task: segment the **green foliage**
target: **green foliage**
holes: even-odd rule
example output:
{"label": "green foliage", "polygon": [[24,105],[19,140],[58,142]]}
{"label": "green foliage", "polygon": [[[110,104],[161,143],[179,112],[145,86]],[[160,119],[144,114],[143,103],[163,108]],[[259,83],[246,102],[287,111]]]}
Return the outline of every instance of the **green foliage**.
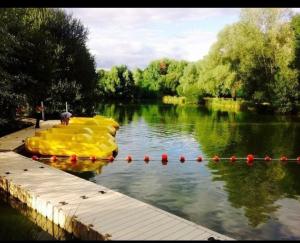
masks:
{"label": "green foliage", "polygon": [[211,48],[207,56],[194,63],[164,58],[150,62],[144,70],[138,69],[131,71],[124,65],[112,67],[110,71],[100,70],[96,74],[94,58],[90,54],[86,46],[87,36],[87,31],[80,21],[58,9],[4,9],[0,9],[0,42],[2,47],[0,51],[0,104],[3,109],[0,117],[4,123],[14,119],[16,108],[27,103],[32,107],[43,101],[49,110],[61,109],[66,101],[79,112],[83,110],[83,106],[88,114],[93,110],[95,102],[101,98],[129,100],[152,98],[160,98],[166,95],[171,96],[185,96],[187,103],[199,103],[204,97],[239,98],[260,103],[268,102],[279,111],[285,113],[294,111],[299,100],[300,36],[300,15],[293,16],[291,11],[287,9],[242,9],[239,22],[226,26],[218,35],[218,39]]}
{"label": "green foliage", "polygon": [[132,72],[125,65],[122,65],[118,66],[114,66],[110,71],[100,70],[98,72],[98,82],[100,93],[100,95],[111,98],[116,98],[121,99],[132,100],[133,98],[135,86],[135,82],[134,81]]}
{"label": "green foliage", "polygon": [[300,70],[300,14],[294,15],[291,21],[291,25],[294,33],[295,39],[295,54],[294,67]]}
{"label": "green foliage", "polygon": [[[289,9],[242,9],[239,22],[226,26],[218,35],[218,39],[211,48],[207,56],[194,63],[188,63],[184,61],[178,61],[165,58],[153,61],[143,70],[138,69],[133,72],[134,86],[133,97],[138,98],[160,98],[164,96],[184,96],[187,103],[199,103],[205,97],[231,98],[235,100],[241,98],[259,104],[267,103],[278,111],[284,113],[293,112],[299,100],[300,36],[300,15],[293,16]],[[111,72],[115,72],[113,67],[110,73],[101,84],[107,95],[115,94],[116,78]]]}
{"label": "green foliage", "polygon": [[[71,106],[78,107],[91,106],[96,97],[94,92],[97,82],[94,59],[90,54],[86,46],[87,35],[87,31],[80,21],[67,14],[63,11],[58,9],[12,9],[0,9],[0,31],[1,35],[0,42],[3,47],[0,51],[0,77],[2,89],[1,88],[0,99],[1,107],[6,107],[7,112],[1,113],[4,117],[14,119],[13,115],[15,108],[28,103],[31,108],[43,101],[49,112],[63,104],[67,101]],[[11,101],[6,100],[10,96]],[[7,114],[8,110],[12,114]]]}
{"label": "green foliage", "polygon": [[248,102],[247,102],[243,100],[234,100],[226,98],[204,98],[206,107],[207,107],[213,110],[218,110],[223,111],[234,112],[247,111],[249,106]]}
{"label": "green foliage", "polygon": [[163,96],[162,101],[163,103],[168,104],[175,104],[182,105],[186,103],[186,99],[185,97],[169,96]]}
{"label": "green foliage", "polygon": [[99,95],[105,97],[123,99],[131,100],[132,99],[141,99],[162,97],[164,94],[176,96],[180,78],[183,74],[184,69],[187,65],[187,61],[177,61],[164,58],[159,60],[152,61],[144,70],[137,69],[132,72],[125,66],[113,66],[110,71],[107,72],[103,70],[98,71],[98,75]]}
{"label": "green foliage", "polygon": [[185,68],[182,76],[180,79],[179,86],[177,87],[177,91],[179,95],[184,96],[190,97],[191,96],[190,92],[192,89],[190,88],[194,88],[194,89],[197,94],[199,91],[199,89],[197,87],[197,80],[199,75],[199,71],[200,67],[199,68],[199,63],[189,63],[186,68]]}
{"label": "green foliage", "polygon": [[299,16],[295,16],[291,22],[291,11],[287,9],[242,9],[241,14],[240,21],[234,24],[227,26],[219,33],[217,42],[212,46],[208,55],[195,64],[191,64],[185,69],[184,74],[180,81],[180,85],[177,90],[180,95],[187,96],[195,96],[195,94],[190,92],[190,86],[196,92],[205,96],[220,97],[231,97],[235,99],[239,97],[244,99],[261,103],[266,102],[270,103],[280,112],[286,113],[294,110],[298,99],[299,85],[299,61],[297,55],[299,56],[300,20]]}

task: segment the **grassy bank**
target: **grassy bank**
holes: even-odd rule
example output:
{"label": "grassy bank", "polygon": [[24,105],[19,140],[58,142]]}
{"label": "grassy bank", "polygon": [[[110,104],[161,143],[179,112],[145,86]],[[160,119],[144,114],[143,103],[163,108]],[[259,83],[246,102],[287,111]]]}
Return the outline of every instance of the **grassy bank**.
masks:
{"label": "grassy bank", "polygon": [[171,96],[163,96],[162,101],[162,102],[166,104],[170,104],[183,105],[187,103],[187,101],[185,97]]}
{"label": "grassy bank", "polygon": [[241,99],[234,100],[230,98],[204,98],[204,102],[205,106],[211,109],[224,111],[237,112],[241,111],[254,110],[254,107],[252,103]]}
{"label": "grassy bank", "polygon": [[[215,110],[226,111],[235,112],[251,110],[256,110],[257,108],[253,103],[240,99],[234,100],[230,98],[210,98],[206,97],[208,98],[203,98],[201,104],[205,105],[207,108]],[[166,104],[184,105],[189,104],[195,104],[198,102],[193,102],[188,100],[186,97],[169,96],[165,96],[162,98],[162,102]]]}

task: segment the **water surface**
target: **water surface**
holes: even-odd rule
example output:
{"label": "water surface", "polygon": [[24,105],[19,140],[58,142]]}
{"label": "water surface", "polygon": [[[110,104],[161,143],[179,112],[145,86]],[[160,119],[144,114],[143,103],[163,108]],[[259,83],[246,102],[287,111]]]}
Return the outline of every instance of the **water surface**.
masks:
{"label": "water surface", "polygon": [[[291,158],[295,158],[300,155],[300,120],[296,117],[291,117],[264,115],[259,115],[252,113],[232,113],[208,110],[196,107],[164,105],[122,105],[108,104],[99,106],[97,113],[112,117],[120,123],[120,128],[116,137],[119,148],[119,154],[113,163],[100,163],[97,169],[79,174],[75,169],[73,173],[96,183],[136,198],[216,231],[237,239],[261,239],[265,240],[280,239],[300,239],[300,166],[295,162],[290,162],[286,164],[276,161],[269,162],[257,161],[250,167],[242,160],[232,164],[226,160],[222,160],[218,163],[206,160],[200,163],[195,160],[198,155],[209,158],[218,155],[222,157],[229,157],[233,155],[245,158],[250,152],[257,157],[271,156],[276,159],[283,155]],[[167,153],[169,157],[168,163],[163,165],[160,160],[162,153]],[[183,155],[189,160],[184,163],[179,162],[179,155]],[[125,161],[126,155],[130,155],[134,158],[130,164]],[[151,160],[148,164],[143,161],[144,155],[149,155]]]}

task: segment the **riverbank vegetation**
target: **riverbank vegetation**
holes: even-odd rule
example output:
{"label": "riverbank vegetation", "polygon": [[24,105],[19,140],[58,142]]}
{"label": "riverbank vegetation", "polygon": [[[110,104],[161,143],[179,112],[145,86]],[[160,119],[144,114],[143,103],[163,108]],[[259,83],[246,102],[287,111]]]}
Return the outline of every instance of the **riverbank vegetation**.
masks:
{"label": "riverbank vegetation", "polygon": [[[94,58],[86,46],[88,31],[79,20],[59,9],[38,9],[28,8],[8,9],[2,8],[0,12],[0,41],[1,45],[0,56],[0,83],[1,87],[0,98],[0,129],[3,129],[16,120],[17,112],[26,110],[29,114],[34,112],[34,107],[43,101],[48,114],[62,111],[66,101],[72,107],[75,114],[92,114],[95,104],[101,100],[122,100],[126,101],[149,100],[161,100],[164,95],[169,103],[174,99],[181,102],[198,104],[209,98],[227,98],[233,101],[242,100],[256,104],[266,104],[274,110],[283,113],[296,112],[299,106],[300,32],[300,15],[295,15],[290,9],[241,9],[239,22],[226,26],[218,35],[217,40],[211,47],[208,54],[198,61],[194,62],[165,58],[151,61],[147,67],[131,70],[125,65],[113,66],[109,71],[101,69],[96,71]],[[172,100],[171,96],[177,97]]]}
{"label": "riverbank vegetation", "polygon": [[[239,21],[231,25],[226,26],[218,35],[217,41],[210,49],[209,53],[202,59],[196,62],[189,62],[165,58],[153,61],[143,70],[137,69],[131,71],[125,66],[113,67],[110,71],[98,70],[101,94],[105,97],[128,99],[155,98],[166,96],[184,96],[186,103],[199,103],[206,97],[229,98],[233,100],[242,99],[257,104],[267,104],[275,110],[282,113],[294,112],[299,101],[300,38],[300,15],[294,15],[290,9],[242,9]],[[128,90],[135,90],[128,95]]]}

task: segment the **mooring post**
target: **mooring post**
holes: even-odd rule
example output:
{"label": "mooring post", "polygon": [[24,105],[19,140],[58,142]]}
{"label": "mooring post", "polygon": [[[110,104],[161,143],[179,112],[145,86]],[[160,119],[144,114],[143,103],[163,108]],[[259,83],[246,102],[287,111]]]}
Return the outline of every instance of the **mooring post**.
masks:
{"label": "mooring post", "polygon": [[43,101],[41,101],[42,113],[42,118],[44,122],[45,120],[44,106]]}

